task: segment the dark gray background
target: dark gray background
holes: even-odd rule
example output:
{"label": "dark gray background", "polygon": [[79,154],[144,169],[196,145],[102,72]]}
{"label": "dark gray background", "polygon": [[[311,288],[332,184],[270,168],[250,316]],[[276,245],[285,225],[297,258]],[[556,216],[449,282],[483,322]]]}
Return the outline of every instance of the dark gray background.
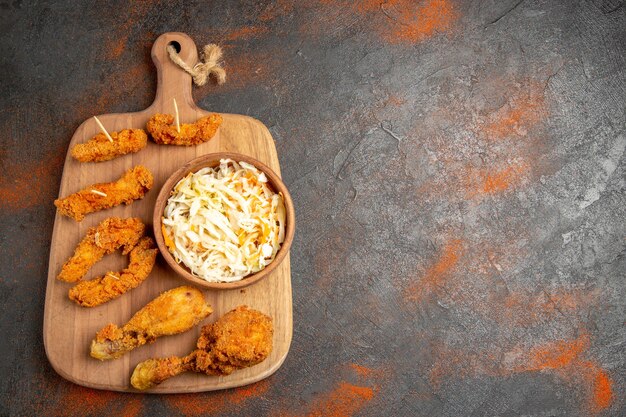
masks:
{"label": "dark gray background", "polygon": [[[124,1],[17,1],[0,1],[0,171],[0,272],[1,415],[299,415],[532,416],[625,415],[626,369],[625,287],[626,209],[626,8],[621,0],[566,1],[442,0],[431,31],[427,13],[437,1],[347,1],[143,2],[130,6]],[[71,135],[81,122],[95,114],[143,110],[152,102],[156,79],[149,48],[158,35],[169,30],[187,32],[199,45],[213,41],[224,46],[228,83],[194,89],[195,100],[205,109],[250,115],[266,123],[275,138],[284,177],[296,204],[298,227],[291,254],[294,308],[294,336],[288,359],[275,375],[252,387],[216,393],[169,396],[128,395],[84,389],[60,379],[47,363],[42,342],[42,319],[50,240],[62,165]],[[595,387],[603,376],[611,381],[613,394],[607,407],[594,405]]]}

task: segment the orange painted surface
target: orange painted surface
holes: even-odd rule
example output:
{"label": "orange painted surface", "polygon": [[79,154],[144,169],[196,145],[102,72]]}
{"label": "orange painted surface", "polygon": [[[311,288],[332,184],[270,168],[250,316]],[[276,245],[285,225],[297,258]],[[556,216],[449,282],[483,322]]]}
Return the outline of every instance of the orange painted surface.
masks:
{"label": "orange painted surface", "polygon": [[307,408],[309,409],[303,413],[299,412],[284,411],[277,413],[281,417],[350,417],[367,407],[369,402],[374,398],[375,392],[371,387],[355,385],[342,380],[329,392],[321,393],[314,397]]}
{"label": "orange painted surface", "polygon": [[462,253],[463,247],[462,241],[458,239],[453,239],[446,244],[442,250],[436,262],[426,270],[422,277],[414,284],[407,288],[405,292],[405,299],[412,301],[419,301],[439,287],[443,285],[448,276],[456,266]]}
{"label": "orange painted surface", "polygon": [[397,22],[391,23],[389,30],[383,30],[383,37],[390,42],[395,43],[405,42],[406,43],[412,43],[420,41],[433,36],[438,33],[443,33],[449,30],[456,19],[457,15],[453,8],[452,3],[448,0],[427,0],[417,3],[417,7],[414,7],[415,1],[399,1],[388,2],[389,6],[395,8],[398,13],[398,18]]}
{"label": "orange painted surface", "polygon": [[304,404],[290,404],[288,399],[280,406],[280,410],[273,414],[282,417],[349,417],[357,415],[363,410],[370,410],[376,407],[373,403],[380,391],[381,385],[390,378],[384,367],[372,368],[355,363],[339,366],[337,373],[346,377],[333,384],[333,388],[328,391],[314,394],[311,400]]}
{"label": "orange painted surface", "polygon": [[367,378],[371,377],[375,372],[375,371],[370,368],[356,364],[350,364],[350,366],[360,377]]}
{"label": "orange painted surface", "polygon": [[62,152],[54,152],[55,157],[40,161],[35,161],[23,163],[11,163],[7,168],[9,175],[3,175],[0,179],[0,204],[3,209],[18,210],[33,207],[40,204],[44,204],[49,203],[52,207],[52,201],[47,200],[51,196],[50,191],[58,187],[57,181],[52,181],[56,173],[60,179],[62,168],[63,157],[59,155]]}
{"label": "orange painted surface", "polygon": [[286,16],[293,12],[294,7],[293,0],[278,0],[270,2],[266,8],[259,14],[259,19],[264,22],[272,21],[280,17]]}
{"label": "orange painted surface", "polygon": [[587,350],[589,346],[589,337],[584,334],[575,340],[562,340],[545,344],[532,349],[528,354],[528,358],[520,369],[530,371],[554,369],[560,369],[573,363],[583,351]]}
{"label": "orange painted surface", "polygon": [[167,395],[163,397],[165,401],[170,407],[187,416],[199,416],[211,413],[223,413],[229,410],[234,410],[243,405],[250,399],[261,397],[267,392],[270,387],[269,380],[263,380],[254,384],[225,391],[212,392],[197,394],[175,394]]}
{"label": "orange painted surface", "polygon": [[349,22],[353,22],[355,17],[360,21],[365,31],[372,34],[386,42],[393,44],[412,44],[426,40],[436,35],[449,32],[458,18],[458,13],[450,0],[388,0],[384,2],[375,0],[365,0],[356,2],[344,0],[318,0],[317,7],[312,5],[315,18],[301,27],[301,33],[311,36],[318,37],[334,32],[338,27],[344,26]]}
{"label": "orange painted surface", "polygon": [[597,410],[601,410],[605,409],[610,406],[613,400],[613,390],[612,388],[613,382],[605,371],[601,369],[596,369],[595,375],[593,383],[593,396],[594,408]]}
{"label": "orange painted surface", "polygon": [[484,134],[491,138],[500,139],[513,135],[520,136],[526,136],[529,128],[545,119],[545,108],[543,95],[539,93],[539,87],[533,82],[529,82],[530,91],[524,91],[520,92],[514,97],[502,108],[489,115],[485,125],[482,128]]}
{"label": "orange painted surface", "polygon": [[245,40],[269,33],[269,28],[262,26],[244,26],[231,31],[226,34],[223,38],[224,41],[230,41]]}
{"label": "orange painted surface", "polygon": [[[141,412],[143,408],[142,396],[131,394],[124,394],[108,391],[95,390],[72,384],[66,384],[66,390],[59,396],[57,400],[46,406],[40,415],[54,417],[73,417],[83,415],[106,415],[110,417],[137,417]],[[50,401],[57,396],[50,396]]]}
{"label": "orange painted surface", "polygon": [[430,380],[433,387],[437,390],[447,379],[475,377],[483,375],[501,378],[524,372],[551,372],[560,377],[563,383],[581,391],[582,396],[587,402],[581,408],[592,415],[609,407],[613,401],[613,382],[608,373],[596,361],[583,359],[590,346],[589,336],[584,332],[577,338],[551,341],[528,348],[517,346],[509,349],[496,347],[492,350],[471,351],[463,349],[452,349],[443,345],[434,347],[437,357],[430,373]]}
{"label": "orange painted surface", "polygon": [[522,162],[518,162],[501,168],[485,169],[475,170],[468,167],[466,182],[467,197],[472,198],[478,195],[493,194],[502,193],[513,188],[519,184],[524,180],[529,168],[527,164]]}

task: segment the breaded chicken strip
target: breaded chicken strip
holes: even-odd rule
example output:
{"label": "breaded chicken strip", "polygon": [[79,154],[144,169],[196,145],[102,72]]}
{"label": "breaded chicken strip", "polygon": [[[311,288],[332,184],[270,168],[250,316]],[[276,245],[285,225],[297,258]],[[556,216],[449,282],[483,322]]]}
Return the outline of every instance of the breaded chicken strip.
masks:
{"label": "breaded chicken strip", "polygon": [[206,303],[202,292],[192,287],[186,286],[181,286],[163,293],[141,309],[121,329],[113,324],[109,324],[99,331],[91,345],[91,356],[101,360],[114,359],[135,348],[154,341],[160,336],[177,334],[188,330],[212,313],[212,308]]}
{"label": "breaded chicken strip", "polygon": [[86,214],[113,207],[122,204],[131,204],[134,200],[143,198],[144,194],[153,186],[153,177],[149,170],[143,166],[139,165],[127,171],[119,180],[109,183],[103,183],[95,184],[69,196],[61,199],[57,199],[54,203],[60,214],[70,217],[77,221],[83,220]]}
{"label": "breaded chicken strip", "polygon": [[228,375],[237,370],[255,365],[266,359],[272,351],[273,326],[271,318],[246,306],[240,306],[226,314],[213,324],[204,326],[200,337],[197,343],[197,349],[187,356],[182,358],[174,356],[168,358],[154,359],[149,359],[137,365],[131,377],[131,385],[137,389],[144,390],[159,384],[165,380],[186,371],[190,371],[212,375]]}
{"label": "breaded chicken strip", "polygon": [[130,218],[124,219],[116,217],[112,217],[104,220],[98,226],[90,228],[85,236],[76,248],[74,254],[63,266],[57,278],[60,280],[68,282],[75,282],[81,280],[91,267],[101,259],[104,255],[109,254],[120,248],[123,248],[122,253],[126,254],[130,252],[144,234],[145,226],[139,218]]}
{"label": "breaded chicken strip", "polygon": [[97,162],[110,160],[129,153],[134,153],[144,148],[147,144],[147,133],[142,129],[125,129],[118,132],[113,132],[110,134],[114,142],[111,142],[103,133],[99,133],[87,142],[75,145],[71,151],[72,157],[81,162]]}
{"label": "breaded chicken strip", "polygon": [[197,145],[205,142],[211,139],[215,134],[222,122],[222,116],[214,113],[199,119],[194,124],[181,124],[179,133],[174,123],[174,116],[167,114],[155,114],[147,123],[147,130],[156,144],[161,144],[181,145],[188,146]]}
{"label": "breaded chicken strip", "polygon": [[149,237],[143,237],[130,253],[130,262],[127,268],[120,272],[109,272],[104,276],[88,281],[84,281],[78,284],[69,290],[69,298],[84,307],[95,307],[116,298],[130,290],[140,285],[148,276],[152,270],[155,262],[158,250],[155,245],[154,241]]}

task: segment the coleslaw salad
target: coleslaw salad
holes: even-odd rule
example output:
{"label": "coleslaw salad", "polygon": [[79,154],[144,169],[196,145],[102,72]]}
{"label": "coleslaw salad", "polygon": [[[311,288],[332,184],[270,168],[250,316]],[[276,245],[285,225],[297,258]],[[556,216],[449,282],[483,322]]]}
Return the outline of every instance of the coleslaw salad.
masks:
{"label": "coleslaw salad", "polygon": [[285,225],[286,211],[282,194],[276,193],[269,187],[266,175],[254,166],[243,161],[237,162],[230,159],[221,159],[219,165],[213,168],[209,167],[187,175],[176,184],[167,202],[162,220],[162,232],[165,243],[177,262],[186,265],[193,275],[210,282],[234,282],[259,271],[273,261],[285,238]]}

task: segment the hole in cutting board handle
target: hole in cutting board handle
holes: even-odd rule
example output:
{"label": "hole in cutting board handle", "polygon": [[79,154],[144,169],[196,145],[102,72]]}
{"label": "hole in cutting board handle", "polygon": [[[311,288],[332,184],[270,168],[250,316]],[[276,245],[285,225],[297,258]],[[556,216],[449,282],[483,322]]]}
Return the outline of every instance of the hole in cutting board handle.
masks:
{"label": "hole in cutting board handle", "polygon": [[175,41],[171,41],[168,45],[172,45],[178,54],[179,53],[181,52],[181,46],[179,42]]}

